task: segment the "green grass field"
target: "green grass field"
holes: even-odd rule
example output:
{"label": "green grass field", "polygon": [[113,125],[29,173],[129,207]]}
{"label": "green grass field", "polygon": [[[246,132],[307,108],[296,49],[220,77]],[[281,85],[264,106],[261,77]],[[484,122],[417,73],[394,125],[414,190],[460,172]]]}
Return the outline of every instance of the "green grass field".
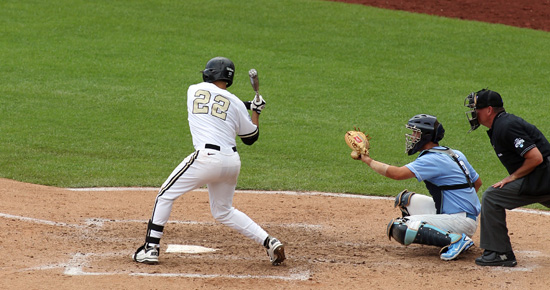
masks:
{"label": "green grass field", "polygon": [[485,181],[482,190],[507,174],[495,155],[483,128],[469,134],[463,101],[470,92],[488,87],[501,93],[508,111],[524,117],[550,136],[550,120],[547,116],[550,106],[550,34],[546,32],[332,2],[308,0],[256,1],[162,1],[62,1],[3,0],[0,4],[0,176],[33,183],[66,187],[112,186],[159,186],[179,162],[193,150],[187,122],[185,103],[187,86],[201,81],[200,71],[211,57],[224,56],[234,60],[237,72],[231,91],[245,101],[254,97],[246,71],[256,67],[260,77],[260,90],[268,104],[261,116],[261,138],[251,148],[238,141],[243,164],[239,182],[239,189],[317,191],[385,195],[394,195],[404,188],[425,192],[424,185],[414,180],[394,181],[378,175],[365,165],[351,159],[343,137],[345,131],[357,126],[372,135],[372,157],[399,167],[416,158],[404,154],[406,121],[417,113],[435,114],[446,128],[446,136],[441,144],[462,150]]}

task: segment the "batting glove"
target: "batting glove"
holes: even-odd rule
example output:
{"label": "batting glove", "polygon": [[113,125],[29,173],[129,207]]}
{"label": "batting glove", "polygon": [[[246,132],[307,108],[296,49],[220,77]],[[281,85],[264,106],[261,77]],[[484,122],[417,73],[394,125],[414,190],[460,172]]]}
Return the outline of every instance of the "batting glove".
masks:
{"label": "batting glove", "polygon": [[261,112],[265,107],[266,102],[265,101],[261,95],[259,95],[258,101],[255,97],[251,102],[250,107],[251,109],[259,114],[261,113]]}

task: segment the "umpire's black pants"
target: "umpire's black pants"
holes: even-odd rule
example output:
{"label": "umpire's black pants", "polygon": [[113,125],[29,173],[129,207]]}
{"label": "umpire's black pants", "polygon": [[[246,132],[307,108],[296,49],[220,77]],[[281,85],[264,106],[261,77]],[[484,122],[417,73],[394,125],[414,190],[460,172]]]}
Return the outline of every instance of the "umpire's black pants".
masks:
{"label": "umpire's black pants", "polygon": [[519,190],[524,179],[521,178],[507,184],[502,188],[494,188],[491,186],[483,192],[482,200],[482,204],[480,222],[480,247],[484,249],[499,252],[505,252],[512,251],[512,246],[508,234],[508,230],[506,224],[506,209],[514,209],[523,206],[535,203],[540,203],[547,207],[550,207],[550,188],[548,194],[539,196],[519,195]]}

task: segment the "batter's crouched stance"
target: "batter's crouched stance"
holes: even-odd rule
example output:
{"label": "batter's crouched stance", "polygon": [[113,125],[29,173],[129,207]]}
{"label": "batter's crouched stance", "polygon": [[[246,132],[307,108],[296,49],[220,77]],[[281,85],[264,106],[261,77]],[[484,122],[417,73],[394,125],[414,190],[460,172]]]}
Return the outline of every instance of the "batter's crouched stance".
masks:
{"label": "batter's crouched stance", "polygon": [[397,180],[402,180],[416,177],[418,181],[424,181],[432,197],[404,190],[396,197],[395,206],[399,207],[402,213],[402,217],[390,221],[387,227],[387,235],[405,246],[414,243],[441,247],[440,256],[442,260],[452,260],[457,258],[459,254],[468,249],[474,244],[471,238],[477,229],[477,219],[481,206],[476,192],[482,184],[481,180],[466,158],[460,151],[440,146],[439,142],[444,136],[444,129],[435,116],[420,114],[413,117],[408,121],[406,128],[412,130],[411,134],[406,134],[406,153],[410,155],[421,152],[416,160],[404,166],[398,167],[379,162],[368,156],[361,156],[361,160],[381,175]]}
{"label": "batter's crouched stance", "polygon": [[[232,206],[233,198],[241,165],[240,157],[236,147],[236,136],[240,137],[244,144],[251,145],[259,138],[259,115],[266,105],[262,97],[245,103],[225,89],[232,85],[235,68],[232,61],[223,57],[217,57],[210,60],[202,72],[204,82],[190,86],[187,95],[188,120],[195,150],[178,165],[163,184],[156,198],[152,216],[148,223],[145,242],[131,257],[138,263],[158,263],[160,242],[174,202],[179,196],[207,184],[211,213],[216,220],[236,230],[245,236],[264,246],[273,265],[278,265],[285,260],[284,245],[277,239],[272,237],[249,217]],[[247,108],[252,110],[252,118],[248,113]]]}

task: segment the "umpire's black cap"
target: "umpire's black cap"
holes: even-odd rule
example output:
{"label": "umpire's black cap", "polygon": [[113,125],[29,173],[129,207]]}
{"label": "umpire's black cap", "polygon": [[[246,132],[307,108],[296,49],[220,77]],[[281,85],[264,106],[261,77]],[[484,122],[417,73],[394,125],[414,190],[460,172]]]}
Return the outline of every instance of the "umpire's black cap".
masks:
{"label": "umpire's black cap", "polygon": [[476,109],[480,109],[491,106],[492,107],[503,107],[503,101],[499,93],[490,90],[484,89],[482,89],[476,93],[477,97],[476,103],[475,106]]}

